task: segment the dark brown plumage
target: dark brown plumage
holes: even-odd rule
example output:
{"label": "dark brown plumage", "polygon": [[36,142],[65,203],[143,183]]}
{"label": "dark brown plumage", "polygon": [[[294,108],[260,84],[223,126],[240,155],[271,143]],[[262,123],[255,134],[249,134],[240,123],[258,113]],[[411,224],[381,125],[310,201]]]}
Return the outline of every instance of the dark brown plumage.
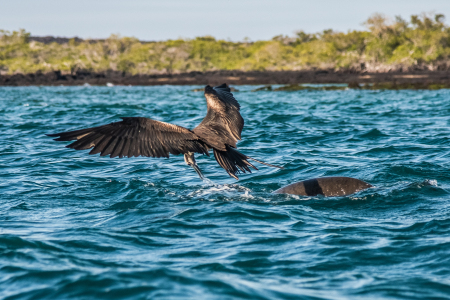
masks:
{"label": "dark brown plumage", "polygon": [[92,149],[88,154],[95,154],[100,153],[101,156],[122,157],[144,156],[149,157],[169,157],[169,154],[184,154],[186,163],[194,168],[202,179],[203,175],[195,162],[194,153],[205,154],[209,156],[209,150],[213,149],[215,158],[219,165],[226,170],[229,175],[238,180],[237,174],[251,172],[250,168],[258,169],[247,160],[253,160],[269,166],[280,168],[257,160],[247,156],[235,150],[237,141],[241,139],[241,133],[245,122],[240,114],[240,106],[225,83],[215,87],[205,86],[205,95],[207,102],[207,115],[197,127],[192,130],[179,126],[142,117],[130,117],[122,118],[122,121],[96,127],[47,135],[53,137],[57,137],[56,141],[76,141],[66,146],[78,150]]}

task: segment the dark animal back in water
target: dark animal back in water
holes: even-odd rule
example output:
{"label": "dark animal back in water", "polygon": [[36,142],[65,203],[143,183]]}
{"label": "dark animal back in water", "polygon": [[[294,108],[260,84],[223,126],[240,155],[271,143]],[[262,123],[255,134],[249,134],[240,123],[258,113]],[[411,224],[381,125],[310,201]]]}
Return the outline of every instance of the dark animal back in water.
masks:
{"label": "dark animal back in water", "polygon": [[294,183],[274,191],[274,193],[295,194],[293,195],[313,196],[322,195],[327,197],[338,196],[344,196],[349,195],[368,188],[373,187],[368,183],[358,179],[347,177],[325,177],[323,178],[316,178],[299,182]]}

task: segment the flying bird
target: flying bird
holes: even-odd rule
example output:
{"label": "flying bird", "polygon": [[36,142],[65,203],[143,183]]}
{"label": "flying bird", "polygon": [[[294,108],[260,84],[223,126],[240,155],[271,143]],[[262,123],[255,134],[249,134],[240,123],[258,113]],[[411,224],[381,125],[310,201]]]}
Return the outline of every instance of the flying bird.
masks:
{"label": "flying bird", "polygon": [[185,163],[193,168],[202,180],[204,177],[196,162],[194,155],[196,153],[204,154],[209,156],[209,150],[213,150],[214,156],[218,164],[232,177],[238,180],[237,174],[251,172],[250,168],[257,169],[249,160],[255,161],[271,167],[282,168],[278,166],[272,165],[247,156],[237,151],[236,142],[241,139],[241,133],[245,123],[240,113],[240,106],[227,85],[223,84],[213,87],[206,85],[205,90],[205,96],[207,104],[207,114],[200,124],[192,130],[179,126],[143,117],[123,117],[122,121],[96,127],[47,135],[51,137],[56,137],[56,141],[76,141],[66,146],[78,150],[92,149],[88,154],[96,154],[100,152],[100,156],[110,155],[110,158],[136,157],[140,156],[151,157],[165,157],[169,158],[169,154],[177,155],[184,154]]}

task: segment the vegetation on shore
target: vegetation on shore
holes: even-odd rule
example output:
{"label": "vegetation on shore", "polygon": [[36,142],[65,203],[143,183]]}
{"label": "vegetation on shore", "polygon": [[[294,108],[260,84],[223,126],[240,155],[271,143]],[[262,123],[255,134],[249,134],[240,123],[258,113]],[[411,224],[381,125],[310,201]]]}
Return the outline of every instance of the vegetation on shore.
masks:
{"label": "vegetation on shore", "polygon": [[444,23],[444,16],[440,14],[430,15],[412,15],[409,22],[397,16],[393,22],[381,15],[375,14],[365,22],[367,31],[352,31],[345,33],[326,30],[320,33],[310,34],[300,31],[294,36],[277,36],[268,41],[244,42],[234,42],[216,39],[212,37],[200,37],[193,39],[182,39],[157,42],[141,42],[134,38],[113,35],[106,40],[86,40],[72,39],[62,44],[54,43],[46,44],[30,40],[30,34],[24,30],[10,32],[0,30],[0,72],[9,74],[43,72],[60,70],[64,73],[74,73],[78,70],[87,70],[95,72],[102,72],[110,70],[125,72],[131,74],[167,74],[197,71],[225,70],[260,71],[324,69],[382,71],[408,69],[419,67],[431,70],[450,68],[450,27]]}

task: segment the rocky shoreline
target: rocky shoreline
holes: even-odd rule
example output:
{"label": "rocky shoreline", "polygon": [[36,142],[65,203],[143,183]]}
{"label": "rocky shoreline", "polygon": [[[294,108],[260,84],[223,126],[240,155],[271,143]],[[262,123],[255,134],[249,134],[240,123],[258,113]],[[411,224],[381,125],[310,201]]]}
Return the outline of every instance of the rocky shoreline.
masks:
{"label": "rocky shoreline", "polygon": [[141,86],[162,85],[199,85],[227,83],[231,85],[267,85],[280,84],[291,85],[308,83],[313,84],[369,84],[392,83],[396,85],[416,85],[425,86],[433,84],[450,85],[450,71],[435,71],[421,70],[402,72],[373,73],[353,71],[317,70],[303,71],[216,71],[173,74],[133,75],[116,71],[110,71],[98,73],[80,70],[70,74],[65,74],[60,71],[56,71],[45,73],[39,72],[27,74],[0,75],[0,86],[74,86],[87,84],[92,85],[137,85]]}

